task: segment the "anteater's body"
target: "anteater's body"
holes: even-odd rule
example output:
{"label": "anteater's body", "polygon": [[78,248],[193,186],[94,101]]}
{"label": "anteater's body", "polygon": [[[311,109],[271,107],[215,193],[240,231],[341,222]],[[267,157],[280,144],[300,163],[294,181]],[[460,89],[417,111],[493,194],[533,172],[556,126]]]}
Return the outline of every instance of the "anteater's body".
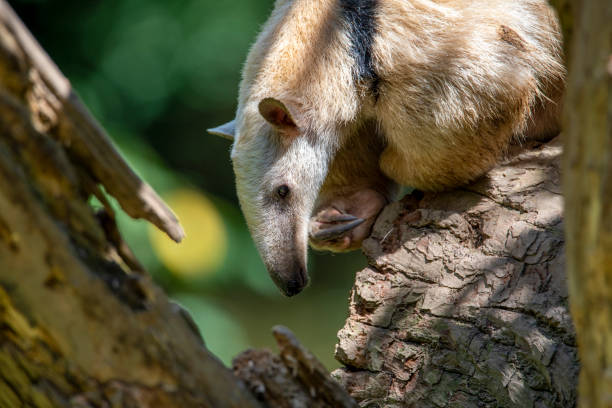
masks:
{"label": "anteater's body", "polygon": [[482,175],[502,158],[511,143],[529,137],[547,138],[557,131],[564,72],[561,60],[561,46],[557,21],[545,0],[277,0],[273,13],[252,48],[245,66],[234,130],[227,126],[216,131],[236,135],[232,151],[238,193],[243,211],[265,264],[276,282],[289,295],[296,293],[307,283],[305,263],[309,231],[313,247],[342,251],[360,246],[380,210],[394,195],[398,184],[425,190],[440,190],[464,184]]}

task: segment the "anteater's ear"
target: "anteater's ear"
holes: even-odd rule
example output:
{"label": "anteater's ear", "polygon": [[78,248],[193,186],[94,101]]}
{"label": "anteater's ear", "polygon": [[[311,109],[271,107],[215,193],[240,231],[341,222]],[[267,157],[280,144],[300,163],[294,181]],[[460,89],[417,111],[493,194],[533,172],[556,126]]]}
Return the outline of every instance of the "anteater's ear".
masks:
{"label": "anteater's ear", "polygon": [[288,108],[279,100],[272,98],[264,98],[259,104],[259,112],[269,123],[278,128],[283,129],[295,129],[297,126]]}
{"label": "anteater's ear", "polygon": [[219,136],[233,141],[235,136],[235,118],[234,120],[214,128],[206,130],[211,134]]}

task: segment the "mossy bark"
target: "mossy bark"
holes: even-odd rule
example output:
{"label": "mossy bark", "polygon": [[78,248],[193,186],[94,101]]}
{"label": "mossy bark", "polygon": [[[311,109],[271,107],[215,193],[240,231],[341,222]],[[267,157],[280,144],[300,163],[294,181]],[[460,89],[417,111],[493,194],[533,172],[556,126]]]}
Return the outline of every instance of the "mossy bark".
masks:
{"label": "mossy bark", "polygon": [[88,204],[88,199],[94,195],[107,204],[102,188],[113,195],[129,215],[148,219],[178,241],[182,236],[182,230],[175,217],[148,185],[136,176],[110,143],[104,132],[75,96],[68,82],[41,49],[5,2],[0,0],[0,407],[256,407],[260,406],[233,373],[208,352],[188,315],[165,296],[142,270],[118,234],[110,205],[96,213]]}

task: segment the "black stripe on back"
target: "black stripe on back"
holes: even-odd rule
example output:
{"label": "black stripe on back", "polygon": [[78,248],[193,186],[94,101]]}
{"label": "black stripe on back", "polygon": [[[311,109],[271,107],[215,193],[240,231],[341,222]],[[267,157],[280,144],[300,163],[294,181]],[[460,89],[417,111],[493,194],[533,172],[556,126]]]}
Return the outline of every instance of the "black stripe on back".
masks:
{"label": "black stripe on back", "polygon": [[378,77],[374,69],[372,59],[372,48],[373,38],[377,28],[375,16],[377,3],[377,0],[339,0],[343,18],[347,23],[352,44],[352,49],[357,67],[357,80],[366,81],[371,82],[371,86],[374,92],[378,82]]}

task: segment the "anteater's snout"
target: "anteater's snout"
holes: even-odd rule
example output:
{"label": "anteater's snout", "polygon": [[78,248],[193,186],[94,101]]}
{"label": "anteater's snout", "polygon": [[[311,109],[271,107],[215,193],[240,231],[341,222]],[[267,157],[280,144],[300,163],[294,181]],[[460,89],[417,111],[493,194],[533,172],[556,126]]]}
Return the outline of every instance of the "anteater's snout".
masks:
{"label": "anteater's snout", "polygon": [[291,297],[296,295],[302,291],[309,283],[309,279],[305,265],[297,263],[283,271],[270,271],[271,275],[274,281],[284,295]]}
{"label": "anteater's snout", "polygon": [[293,296],[301,292],[308,284],[308,278],[305,272],[304,272],[299,275],[299,278],[289,280],[284,290],[284,294],[289,297]]}

